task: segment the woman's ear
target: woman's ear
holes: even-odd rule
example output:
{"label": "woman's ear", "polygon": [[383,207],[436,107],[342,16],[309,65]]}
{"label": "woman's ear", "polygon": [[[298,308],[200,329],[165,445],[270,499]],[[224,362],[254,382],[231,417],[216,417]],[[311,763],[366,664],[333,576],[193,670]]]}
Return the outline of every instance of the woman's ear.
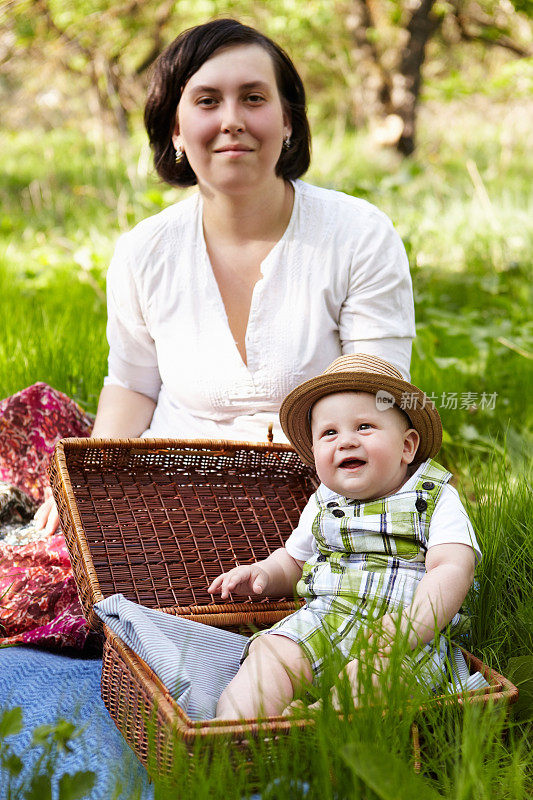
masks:
{"label": "woman's ear", "polygon": [[173,133],[171,138],[175,149],[177,150],[180,145],[181,147],[181,139],[179,131],[179,125],[177,111],[176,113],[176,118]]}
{"label": "woman's ear", "polygon": [[402,457],[402,463],[411,464],[415,457],[420,441],[420,437],[417,431],[411,428],[404,433],[404,445]]}
{"label": "woman's ear", "polygon": [[283,138],[292,137],[292,122],[290,113],[284,105],[283,110]]}

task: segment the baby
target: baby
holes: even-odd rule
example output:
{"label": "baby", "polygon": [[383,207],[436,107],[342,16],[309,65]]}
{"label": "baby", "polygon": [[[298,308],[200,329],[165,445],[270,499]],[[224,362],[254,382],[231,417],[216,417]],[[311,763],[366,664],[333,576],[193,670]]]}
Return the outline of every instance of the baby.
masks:
{"label": "baby", "polygon": [[[476,560],[481,557],[475,535],[455,489],[448,484],[451,474],[431,459],[438,451],[443,436],[439,414],[423,392],[404,380],[397,369],[378,357],[350,354],[336,359],[323,374],[300,385],[286,397],[279,414],[284,431],[303,461],[314,465],[321,483],[302,512],[299,524],[283,546],[261,562],[237,567],[217,577],[208,589],[226,599],[230,593],[281,596],[295,592],[306,600],[304,606],[269,629],[252,635],[245,649],[239,671],[221,695],[216,718],[233,719],[278,715],[291,704],[296,694],[320,676],[333,652],[340,658],[357,701],[357,671],[362,629],[370,628],[379,618],[379,633],[368,633],[367,642],[372,640],[375,670],[385,669],[393,639],[401,634],[410,650],[413,669],[424,662],[421,680],[433,689],[445,681],[446,647],[442,640],[438,647],[431,643],[437,631],[453,622],[472,582]],[[409,417],[399,406],[406,397]]]}

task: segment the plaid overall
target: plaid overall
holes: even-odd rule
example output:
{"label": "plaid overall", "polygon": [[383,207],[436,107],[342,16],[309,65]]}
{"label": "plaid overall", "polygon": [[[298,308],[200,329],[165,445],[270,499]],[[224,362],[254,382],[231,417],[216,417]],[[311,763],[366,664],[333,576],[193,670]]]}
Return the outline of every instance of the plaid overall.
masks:
{"label": "plaid overall", "polygon": [[[296,593],[305,599],[304,606],[269,629],[254,634],[245,649],[244,657],[253,638],[265,634],[281,634],[297,642],[309,660],[315,676],[319,676],[332,652],[337,652],[345,664],[356,656],[360,645],[359,631],[371,620],[410,604],[420,581],[425,574],[425,559],[431,518],[443,488],[452,474],[431,459],[424,464],[415,486],[385,498],[364,502],[344,498],[321,485],[313,497],[317,510],[312,529],[319,551],[305,563],[302,576],[296,587]],[[438,647],[431,643],[417,649],[408,657],[412,665],[421,664],[421,681],[434,689],[446,680],[445,665],[447,650],[444,638],[440,638]],[[461,621],[457,614],[451,625]]]}

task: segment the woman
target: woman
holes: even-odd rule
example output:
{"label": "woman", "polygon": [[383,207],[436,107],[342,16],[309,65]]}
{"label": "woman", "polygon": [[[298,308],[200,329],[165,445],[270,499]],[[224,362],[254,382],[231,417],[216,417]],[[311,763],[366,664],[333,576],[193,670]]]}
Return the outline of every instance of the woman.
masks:
{"label": "woman", "polygon": [[[198,185],[198,193],[146,220],[120,239],[108,274],[108,309],[109,369],[99,401],[93,435],[103,437],[157,436],[265,441],[269,424],[273,424],[275,441],[285,440],[276,417],[282,398],[300,382],[317,374],[341,353],[362,352],[380,356],[397,365],[407,379],[414,325],[411,283],[404,249],[389,220],[372,205],[340,193],[314,187],[297,180],[309,166],[310,144],[303,85],[289,57],[267,37],[233,20],[217,20],[182,33],[155,62],[145,115],[156,168],[163,181],[178,186]],[[37,513],[38,526],[50,533],[57,528],[57,515],[48,489],[46,500]]]}

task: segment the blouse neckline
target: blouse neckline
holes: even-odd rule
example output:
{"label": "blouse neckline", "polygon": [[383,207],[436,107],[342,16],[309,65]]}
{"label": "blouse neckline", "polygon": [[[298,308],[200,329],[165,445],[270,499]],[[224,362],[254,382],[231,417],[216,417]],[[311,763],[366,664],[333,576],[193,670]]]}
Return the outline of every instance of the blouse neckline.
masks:
{"label": "blouse neckline", "polygon": [[296,223],[300,194],[296,181],[290,181],[294,192],[293,205],[290,218],[284,232],[260,264],[261,276],[256,283],[253,289],[245,336],[246,363],[242,358],[231,330],[225,305],[214,273],[207,249],[203,227],[203,198],[199,192],[197,196],[197,240],[200,244],[202,260],[204,266],[206,282],[210,284],[210,295],[212,299],[213,310],[223,317],[227,335],[231,338],[235,356],[242,368],[251,375],[259,366],[254,363],[254,355],[250,351],[249,343],[259,322],[257,318],[259,309],[261,305],[260,296],[265,291],[264,282],[265,278],[272,273],[272,268],[276,262],[277,254],[285,245],[292,235],[292,231]]}

